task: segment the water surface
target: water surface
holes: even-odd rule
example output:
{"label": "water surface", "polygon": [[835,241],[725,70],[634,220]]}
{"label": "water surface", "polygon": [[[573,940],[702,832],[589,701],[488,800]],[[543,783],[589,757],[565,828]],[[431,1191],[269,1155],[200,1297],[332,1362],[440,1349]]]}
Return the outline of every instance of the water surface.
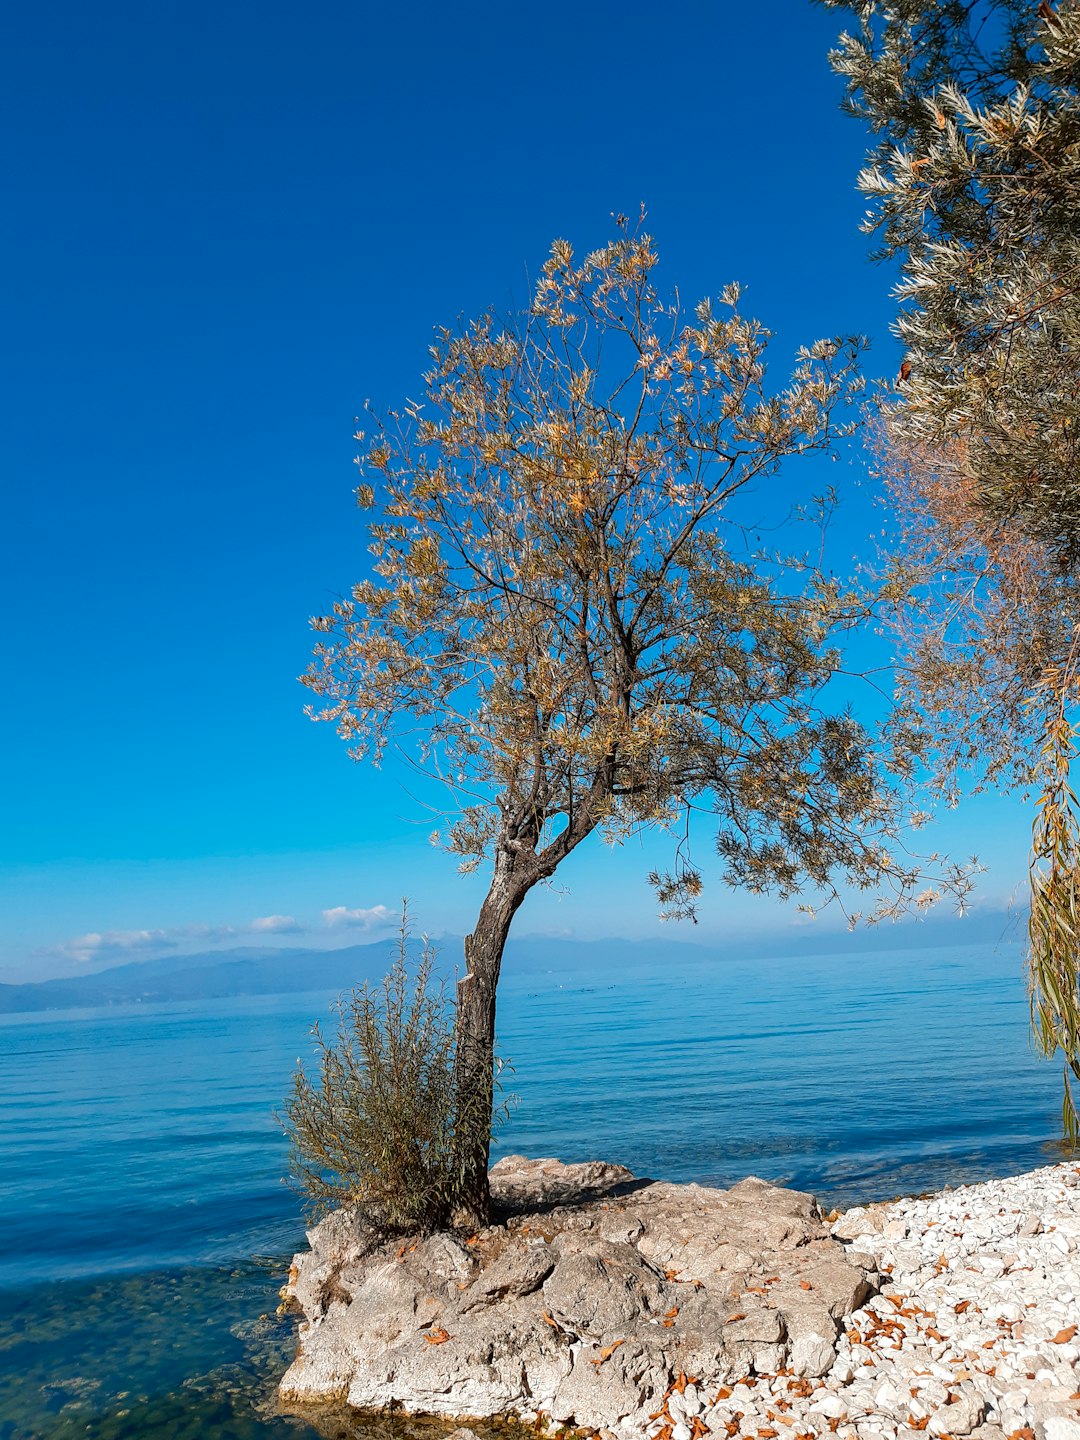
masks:
{"label": "water surface", "polygon": [[[6,1243],[0,1255],[0,1440],[199,1435],[221,1440],[313,1435],[302,1422],[275,1414],[272,1386],[295,1345],[290,1324],[273,1315],[290,1253],[302,1243],[301,1202],[283,1183],[285,1144],[275,1117],[297,1057],[310,1055],[309,1023],[326,1017],[332,995],[310,994],[0,1018],[0,1194]],[[749,1173],[804,1188],[839,1205],[1019,1171],[1055,1159],[1059,1076],[1031,1054],[1018,944],[762,961],[673,951],[662,968],[628,955],[618,967],[507,970],[500,992],[500,1050],[514,1065],[509,1084],[518,1098],[494,1151],[618,1160],[642,1175],[727,1185]]]}

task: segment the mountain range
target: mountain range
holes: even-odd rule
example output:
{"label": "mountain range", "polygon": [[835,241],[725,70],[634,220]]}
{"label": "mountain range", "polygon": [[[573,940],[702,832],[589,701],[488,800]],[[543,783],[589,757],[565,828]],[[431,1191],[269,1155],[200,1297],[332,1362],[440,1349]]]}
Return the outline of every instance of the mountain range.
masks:
{"label": "mountain range", "polygon": [[[12,984],[0,984],[0,1014],[118,1005],[145,1004],[317,991],[342,991],[382,976],[389,966],[392,944],[385,940],[339,949],[246,947],[131,962],[86,975]],[[1023,938],[1025,916],[986,911],[958,920],[952,917],[886,925],[849,933],[803,926],[766,936],[739,937],[698,946],[679,939],[609,940],[527,937],[509,941],[506,960],[518,970],[542,972],[548,970],[595,973],[613,965],[664,963],[674,949],[720,962],[733,951],[741,958],[848,952],[876,952],[947,945],[1015,942]],[[453,963],[463,954],[461,938],[451,937],[437,942],[443,958]]]}

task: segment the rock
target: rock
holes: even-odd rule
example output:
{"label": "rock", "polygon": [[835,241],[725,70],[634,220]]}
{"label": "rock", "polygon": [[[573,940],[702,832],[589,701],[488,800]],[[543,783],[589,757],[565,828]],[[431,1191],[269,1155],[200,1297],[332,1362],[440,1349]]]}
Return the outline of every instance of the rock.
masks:
{"label": "rock", "polygon": [[883,1207],[855,1207],[844,1213],[832,1226],[831,1233],[837,1238],[851,1241],[863,1236],[881,1232],[887,1222]]}
{"label": "rock", "polygon": [[836,1358],[836,1350],[834,1341],[822,1335],[811,1332],[800,1336],[792,1342],[789,1348],[789,1363],[796,1376],[812,1378],[820,1377],[828,1372]]}
{"label": "rock", "polygon": [[695,1185],[637,1182],[622,1167],[511,1159],[492,1170],[492,1189],[508,1218],[464,1242],[451,1234],[379,1245],[348,1216],[330,1217],[310,1233],[311,1252],[297,1257],[285,1294],[304,1309],[298,1352],[279,1389],[288,1402],[341,1399],[357,1409],[394,1407],[446,1417],[545,1414],[558,1424],[643,1432],[646,1419],[674,1397],[671,1422],[690,1424],[706,1404],[692,1385],[672,1390],[677,1375],[700,1376],[707,1391],[751,1373],[770,1375],[793,1362],[804,1376],[824,1374],[835,1355],[836,1318],[871,1290],[864,1271],[849,1264],[821,1221],[813,1197],[749,1178],[728,1192]]}
{"label": "rock", "polygon": [[569,1205],[607,1193],[634,1180],[632,1172],[622,1166],[603,1162],[566,1164],[554,1159],[531,1159],[518,1155],[502,1157],[490,1170],[489,1183],[493,1205],[502,1212],[536,1209],[550,1204]]}
{"label": "rock", "polygon": [[970,1392],[960,1393],[953,1404],[948,1404],[936,1410],[931,1416],[927,1428],[931,1433],[939,1436],[948,1434],[967,1435],[981,1423],[985,1413],[985,1406],[981,1398]]}
{"label": "rock", "polygon": [[1080,1419],[1053,1416],[1046,1419],[1041,1426],[1042,1432],[1041,1440],[1080,1440]]}
{"label": "rock", "polygon": [[817,1378],[828,1372],[836,1359],[836,1324],[827,1308],[819,1303],[811,1306],[792,1307],[784,1305],[783,1316],[789,1347],[789,1363],[797,1377]]}
{"label": "rock", "polygon": [[847,1407],[841,1398],[831,1393],[823,1393],[812,1400],[810,1410],[829,1419],[840,1419],[848,1413]]}
{"label": "rock", "polygon": [[784,1436],[832,1431],[842,1440],[907,1440],[952,1435],[995,1440],[1030,1427],[1036,1440],[1080,1440],[1075,1319],[1080,1278],[1080,1168],[1065,1162],[1027,1175],[851,1211],[827,1228],[812,1197],[750,1178],[726,1192],[697,1185],[637,1182],[618,1166],[571,1166],[515,1159],[493,1181],[505,1219],[465,1241],[452,1234],[381,1245],[348,1213],[331,1216],[309,1233],[310,1250],[296,1257],[283,1297],[303,1310],[297,1358],[282,1383],[282,1398],[345,1400],[354,1407],[398,1408],[451,1418],[512,1413],[598,1434],[605,1440],[670,1439],[776,1430]]}
{"label": "rock", "polygon": [[868,1300],[874,1292],[874,1288],[864,1272],[849,1263],[845,1257],[838,1257],[823,1264],[817,1265],[807,1270],[800,1281],[809,1285],[817,1303],[826,1307],[834,1320],[842,1319]]}
{"label": "rock", "polygon": [[545,1241],[540,1241],[521,1252],[510,1251],[495,1258],[461,1296],[460,1307],[465,1312],[509,1298],[519,1298],[530,1294],[539,1289],[554,1267],[557,1259],[551,1247]]}

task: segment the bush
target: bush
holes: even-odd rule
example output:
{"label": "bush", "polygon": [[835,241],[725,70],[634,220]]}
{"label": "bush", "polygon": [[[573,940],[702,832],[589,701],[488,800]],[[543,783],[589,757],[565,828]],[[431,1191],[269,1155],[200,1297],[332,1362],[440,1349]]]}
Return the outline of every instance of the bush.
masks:
{"label": "bush", "polygon": [[355,1207],[373,1229],[392,1233],[429,1231],[447,1224],[454,1206],[455,1052],[453,1007],[444,984],[433,980],[435,952],[425,938],[414,979],[409,971],[407,918],[404,907],[395,960],[381,986],[361,986],[336,1001],[337,1035],[331,1042],[313,1025],[317,1062],[317,1077],[311,1080],[299,1062],[285,1110],[285,1129],[291,1144],[290,1167],[294,1179],[316,1214],[340,1206]]}

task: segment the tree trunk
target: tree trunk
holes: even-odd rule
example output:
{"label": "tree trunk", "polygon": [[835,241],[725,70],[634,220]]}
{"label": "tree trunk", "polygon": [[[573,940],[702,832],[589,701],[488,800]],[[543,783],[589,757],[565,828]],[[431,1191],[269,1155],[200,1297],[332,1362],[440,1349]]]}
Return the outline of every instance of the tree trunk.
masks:
{"label": "tree trunk", "polygon": [[513,874],[509,864],[496,865],[496,873],[472,934],[465,939],[466,973],[458,983],[456,1014],[458,1033],[455,1135],[455,1173],[461,1182],[458,1221],[476,1229],[490,1222],[488,1170],[494,1099],[494,1051],[496,1012],[496,993],[503,953],[513,917],[534,882]]}

